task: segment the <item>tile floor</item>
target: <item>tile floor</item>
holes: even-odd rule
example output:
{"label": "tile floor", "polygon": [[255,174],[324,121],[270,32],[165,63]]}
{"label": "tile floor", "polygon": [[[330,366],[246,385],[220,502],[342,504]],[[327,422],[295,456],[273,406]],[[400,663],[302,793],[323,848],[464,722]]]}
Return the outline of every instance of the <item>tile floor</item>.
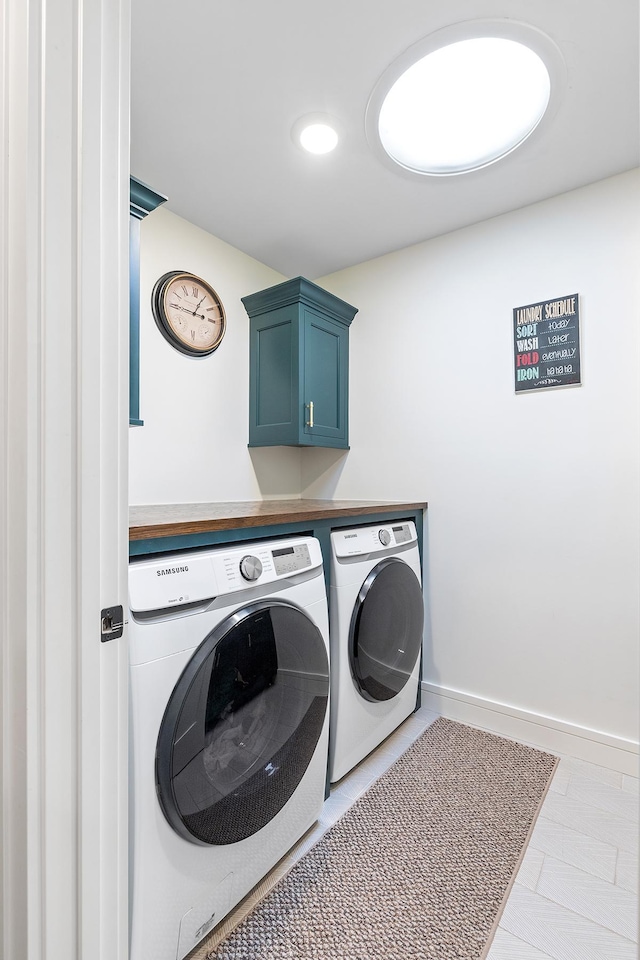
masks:
{"label": "tile floor", "polygon": [[[638,779],[562,755],[486,960],[638,960],[638,862],[639,812]],[[353,771],[332,789],[318,822],[264,880],[190,956],[189,960],[204,960],[208,952],[231,930],[314,843],[435,719],[437,715],[422,707]]]}

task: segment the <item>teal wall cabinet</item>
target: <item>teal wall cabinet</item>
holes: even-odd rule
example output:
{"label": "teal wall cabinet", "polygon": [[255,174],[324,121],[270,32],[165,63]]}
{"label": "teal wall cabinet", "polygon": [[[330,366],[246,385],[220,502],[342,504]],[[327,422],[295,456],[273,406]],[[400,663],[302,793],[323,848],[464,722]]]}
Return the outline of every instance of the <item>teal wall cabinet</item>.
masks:
{"label": "teal wall cabinet", "polygon": [[243,303],[250,319],[250,404],[249,447],[279,445],[348,448],[348,396],[349,328],[357,309],[301,276],[242,298]]}
{"label": "teal wall cabinet", "polygon": [[157,193],[137,179],[130,177],[130,195],[129,266],[130,308],[129,312],[130,328],[130,382],[129,423],[135,426],[143,425],[140,415],[139,365],[140,359],[140,341],[139,328],[140,306],[140,221],[168,198]]}

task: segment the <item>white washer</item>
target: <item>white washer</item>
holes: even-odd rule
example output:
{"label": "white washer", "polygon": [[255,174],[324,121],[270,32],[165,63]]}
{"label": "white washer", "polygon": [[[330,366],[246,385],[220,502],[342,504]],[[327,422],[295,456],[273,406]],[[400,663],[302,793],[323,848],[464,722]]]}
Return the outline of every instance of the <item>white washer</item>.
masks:
{"label": "white washer", "polygon": [[201,550],[132,561],[129,568],[131,711],[130,744],[131,805],[130,844],[131,960],[181,960],[251,890],[316,820],[324,801],[328,746],[329,647],[327,603],[320,546],[313,537],[296,538]]}
{"label": "white washer", "polygon": [[415,709],[417,701],[424,619],[420,558],[415,524],[410,520],[334,531],[331,536],[330,613],[331,661],[331,725],[329,755],[330,782],[339,780],[386,738]]}

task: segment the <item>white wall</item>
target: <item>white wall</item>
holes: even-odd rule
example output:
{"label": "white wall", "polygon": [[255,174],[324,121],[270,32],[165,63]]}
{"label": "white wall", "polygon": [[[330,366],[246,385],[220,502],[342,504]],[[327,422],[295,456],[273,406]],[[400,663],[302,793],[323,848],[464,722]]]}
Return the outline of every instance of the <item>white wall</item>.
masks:
{"label": "white wall", "polygon": [[[300,451],[286,448],[248,450],[249,321],[240,298],[286,279],[276,272],[162,207],[141,221],[140,414],[145,426],[130,428],[130,503],[175,503],[257,499],[300,495]],[[178,269],[188,270],[210,282],[222,300],[227,318],[227,332],[218,350],[206,358],[189,358],[176,351],[160,334],[151,314],[150,299],[154,282],[165,272]]]}
{"label": "white wall", "polygon": [[[324,278],[320,284],[360,308],[350,329],[350,451],[270,448],[248,451],[248,319],[239,298],[283,279],[280,275],[160,207],[141,223],[141,414],[146,426],[131,429],[131,503],[239,500],[287,496],[429,500],[425,560],[430,619],[425,654],[426,689],[436,707],[476,704],[562,729],[593,742],[625,748],[638,740],[639,425],[638,354],[639,171],[634,171]],[[513,382],[512,307],[576,292],[580,293],[583,385],[515,396]],[[186,268],[212,282],[226,306],[229,328],[220,349],[206,360],[190,360],[171,348],[156,330],[148,303],[153,283],[165,270]],[[564,745],[538,736],[530,725],[496,729],[558,749]],[[478,722],[478,715],[461,712],[459,718]]]}
{"label": "white wall", "polygon": [[[425,677],[429,685],[486,704],[505,704],[537,716],[554,718],[589,736],[588,730],[638,742],[638,531],[639,527],[638,265],[640,261],[639,174],[634,171],[324,278],[320,284],[360,308],[351,327],[350,452],[343,456],[310,450],[302,463],[302,496],[428,500],[428,585],[430,597],[430,635],[425,650]],[[580,292],[583,386],[515,395],[513,381],[512,308],[576,291]]]}

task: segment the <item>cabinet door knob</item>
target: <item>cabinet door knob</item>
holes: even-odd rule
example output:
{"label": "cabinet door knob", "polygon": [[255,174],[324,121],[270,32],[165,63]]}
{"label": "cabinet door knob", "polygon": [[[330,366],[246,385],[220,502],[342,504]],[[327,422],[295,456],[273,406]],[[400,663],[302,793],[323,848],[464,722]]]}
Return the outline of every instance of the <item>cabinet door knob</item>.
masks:
{"label": "cabinet door knob", "polygon": [[306,422],[306,425],[312,429],[314,425],[314,404],[312,400],[307,404],[309,411],[309,418]]}

